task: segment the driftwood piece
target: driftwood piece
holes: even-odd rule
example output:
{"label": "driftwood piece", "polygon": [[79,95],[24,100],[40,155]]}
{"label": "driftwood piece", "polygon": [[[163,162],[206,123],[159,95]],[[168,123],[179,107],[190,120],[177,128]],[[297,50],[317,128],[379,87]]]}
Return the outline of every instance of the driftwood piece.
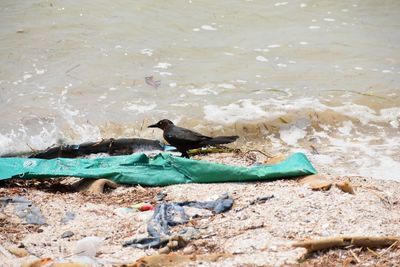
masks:
{"label": "driftwood piece", "polygon": [[350,246],[363,247],[374,248],[385,247],[389,247],[396,243],[398,244],[400,240],[400,237],[374,237],[352,236],[346,236],[342,237],[327,238],[315,240],[311,240],[300,242],[293,244],[294,247],[302,247],[306,248],[308,253],[332,248],[346,247]]}
{"label": "driftwood piece", "polygon": [[135,152],[149,150],[163,150],[163,147],[158,140],[153,140],[137,138],[130,138],[114,139],[110,139],[102,140],[98,142],[89,142],[77,145],[63,145],[55,147],[51,147],[43,151],[37,152],[29,156],[31,158],[35,158],[50,159],[59,157],[66,158],[74,158],[91,154],[102,153],[107,153],[111,155],[122,155],[131,154]]}

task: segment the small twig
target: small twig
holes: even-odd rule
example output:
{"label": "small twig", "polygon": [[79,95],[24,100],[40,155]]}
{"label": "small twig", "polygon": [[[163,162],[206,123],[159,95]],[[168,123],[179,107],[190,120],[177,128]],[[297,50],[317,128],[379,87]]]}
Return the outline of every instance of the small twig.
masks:
{"label": "small twig", "polygon": [[39,150],[37,150],[32,147],[27,143],[26,144],[31,150],[31,152],[35,153]]}
{"label": "small twig", "polygon": [[358,263],[362,262],[361,261],[355,253],[351,250],[350,251],[350,252],[357,262]]}
{"label": "small twig", "polygon": [[261,228],[264,228],[265,227],[264,223],[263,223],[256,225],[252,225],[244,228],[243,230],[247,231],[248,230],[253,230]]}
{"label": "small twig", "polygon": [[204,236],[202,236],[198,239],[204,239],[218,235],[216,233],[212,233]]}
{"label": "small twig", "polygon": [[381,251],[380,256],[383,256],[385,254],[395,246],[399,241],[395,241],[392,245],[382,252]]}
{"label": "small twig", "polygon": [[367,246],[367,250],[373,254],[378,257],[380,257],[380,255],[376,252],[368,247]]}

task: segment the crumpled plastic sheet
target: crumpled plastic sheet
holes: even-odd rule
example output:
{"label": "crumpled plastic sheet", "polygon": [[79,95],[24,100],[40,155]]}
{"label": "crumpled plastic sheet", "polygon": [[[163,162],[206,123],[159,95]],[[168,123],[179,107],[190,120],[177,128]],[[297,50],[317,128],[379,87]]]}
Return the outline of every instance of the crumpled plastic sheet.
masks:
{"label": "crumpled plastic sheet", "polygon": [[231,209],[234,200],[227,195],[229,194],[225,194],[215,201],[191,201],[167,203],[162,203],[156,206],[154,213],[147,227],[148,237],[144,238],[137,238],[123,243],[123,247],[130,246],[141,248],[159,248],[164,246],[168,243],[171,236],[170,227],[180,224],[184,224],[188,222],[189,218],[182,207],[186,206],[210,210],[216,214],[225,212]]}
{"label": "crumpled plastic sheet", "polygon": [[42,214],[39,208],[32,204],[33,203],[24,197],[16,196],[18,197],[4,197],[0,198],[0,211],[1,211],[9,204],[16,204],[14,210],[16,214],[19,218],[23,219],[29,224],[34,224],[41,225],[46,224],[46,220]]}

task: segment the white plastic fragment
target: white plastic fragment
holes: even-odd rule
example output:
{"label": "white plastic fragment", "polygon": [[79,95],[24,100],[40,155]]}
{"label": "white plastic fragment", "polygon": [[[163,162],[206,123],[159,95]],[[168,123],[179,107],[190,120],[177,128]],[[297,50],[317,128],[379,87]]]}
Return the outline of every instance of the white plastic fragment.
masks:
{"label": "white plastic fragment", "polygon": [[93,236],[89,236],[77,241],[76,246],[74,252],[75,255],[93,257],[95,257],[98,250],[104,240],[104,238]]}

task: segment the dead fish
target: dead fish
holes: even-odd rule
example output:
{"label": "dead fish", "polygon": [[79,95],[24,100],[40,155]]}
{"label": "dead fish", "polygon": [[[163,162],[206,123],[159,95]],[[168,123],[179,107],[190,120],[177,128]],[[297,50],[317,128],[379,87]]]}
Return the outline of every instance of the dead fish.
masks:
{"label": "dead fish", "polygon": [[154,80],[154,76],[147,76],[149,77],[145,77],[145,80],[146,84],[147,84],[155,88],[156,89],[161,85],[161,81],[159,80],[155,81],[157,80]]}

